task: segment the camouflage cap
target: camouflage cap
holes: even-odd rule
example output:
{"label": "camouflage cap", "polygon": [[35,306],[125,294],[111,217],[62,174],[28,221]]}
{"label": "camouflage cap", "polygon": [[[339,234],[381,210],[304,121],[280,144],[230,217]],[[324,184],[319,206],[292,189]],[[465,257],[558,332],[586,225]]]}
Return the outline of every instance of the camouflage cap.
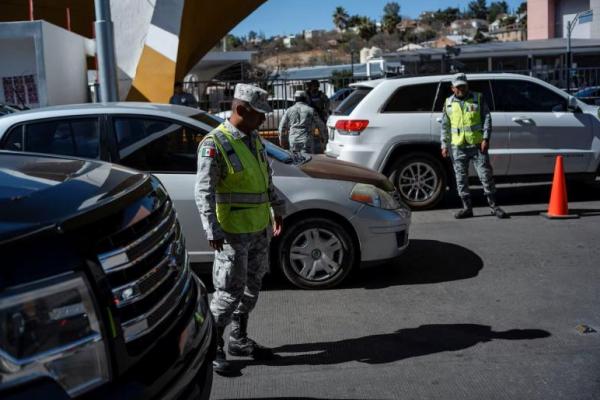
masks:
{"label": "camouflage cap", "polygon": [[248,84],[237,84],[235,88],[234,98],[240,100],[247,102],[252,108],[258,112],[263,113],[268,113],[274,111],[267,101],[268,93],[264,90],[258,87]]}
{"label": "camouflage cap", "polygon": [[463,85],[467,85],[467,78],[465,74],[463,73],[459,73],[455,75],[454,75],[452,79],[452,86],[457,87]]}

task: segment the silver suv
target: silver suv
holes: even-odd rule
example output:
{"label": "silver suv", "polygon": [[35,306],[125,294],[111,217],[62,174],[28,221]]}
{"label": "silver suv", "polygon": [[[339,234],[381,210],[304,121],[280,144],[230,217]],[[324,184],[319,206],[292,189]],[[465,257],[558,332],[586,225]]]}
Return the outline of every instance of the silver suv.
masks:
{"label": "silver suv", "polygon": [[[367,81],[354,84],[354,91],[335,111],[327,122],[330,139],[325,152],[329,156],[363,165],[384,173],[394,182],[405,201],[414,209],[433,208],[443,197],[452,175],[450,163],[440,157],[440,132],[443,102],[451,93],[451,75],[440,75]],[[496,180],[517,182],[549,179],[553,171],[555,156],[564,155],[566,174],[580,178],[593,180],[599,172],[600,156],[600,122],[599,107],[586,104],[554,86],[535,78],[516,74],[490,73],[467,75],[471,90],[482,93],[491,109],[493,125],[490,154]]]}

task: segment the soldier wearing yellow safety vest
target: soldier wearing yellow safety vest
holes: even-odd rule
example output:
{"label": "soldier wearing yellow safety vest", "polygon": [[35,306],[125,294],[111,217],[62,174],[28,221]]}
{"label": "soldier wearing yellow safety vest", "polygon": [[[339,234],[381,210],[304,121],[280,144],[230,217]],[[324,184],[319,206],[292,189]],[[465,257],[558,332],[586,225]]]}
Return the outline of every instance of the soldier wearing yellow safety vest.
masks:
{"label": "soldier wearing yellow safety vest", "polygon": [[496,204],[496,190],[488,152],[492,126],[491,113],[481,93],[470,92],[466,76],[462,74],[458,74],[453,77],[452,86],[453,95],[447,98],[444,104],[441,133],[442,155],[445,159],[450,156],[450,150],[455,173],[458,193],[464,207],[454,215],[458,219],[473,217],[472,203],[468,182],[468,172],[471,159],[481,182],[489,205],[493,214],[500,218],[507,218],[507,214]]}
{"label": "soldier wearing yellow safety vest", "polygon": [[210,306],[217,328],[218,341],[216,358],[213,364],[215,372],[225,375],[237,373],[226,359],[223,334],[226,326],[232,322],[228,348],[229,354],[236,356],[251,356],[258,359],[272,358],[273,354],[271,350],[258,344],[247,336],[248,316],[256,304],[264,275],[268,269],[269,239],[271,235],[278,236],[282,228],[282,217],[285,212],[284,202],[279,199],[272,183],[271,172],[266,152],[256,129],[265,121],[265,113],[273,111],[267,101],[267,92],[252,85],[238,84],[235,89],[231,117],[205,137],[198,149],[198,166],[195,189],[195,199],[210,246],[215,250],[215,260],[213,266],[213,282],[215,290]]}

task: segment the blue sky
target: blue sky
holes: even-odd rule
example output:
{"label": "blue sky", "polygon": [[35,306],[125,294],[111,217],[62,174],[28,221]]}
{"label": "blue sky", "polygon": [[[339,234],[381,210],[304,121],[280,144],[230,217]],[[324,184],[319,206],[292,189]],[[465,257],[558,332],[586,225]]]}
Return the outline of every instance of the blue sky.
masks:
{"label": "blue sky", "polygon": [[[356,14],[368,16],[379,21],[383,13],[383,6],[391,0],[269,0],[233,29],[231,33],[238,36],[245,35],[251,30],[264,32],[267,37],[279,34],[290,34],[299,33],[304,29],[333,29],[332,14],[337,6],[343,6],[350,15]],[[440,8],[455,7],[465,9],[470,0],[408,0],[400,1],[401,14],[415,18],[423,11],[436,10]],[[514,8],[518,7],[522,0],[507,0],[509,7]]]}

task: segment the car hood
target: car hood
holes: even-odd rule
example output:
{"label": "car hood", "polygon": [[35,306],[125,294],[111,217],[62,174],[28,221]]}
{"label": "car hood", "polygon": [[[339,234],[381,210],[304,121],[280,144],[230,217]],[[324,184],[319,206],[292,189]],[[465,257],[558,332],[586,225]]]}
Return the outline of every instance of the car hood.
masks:
{"label": "car hood", "polygon": [[148,175],[110,164],[91,160],[71,159],[5,152],[0,152],[0,242],[5,240],[60,223],[64,220],[86,212],[114,198],[129,192],[149,179]]}
{"label": "car hood", "polygon": [[339,180],[361,183],[371,184],[383,190],[390,192],[394,190],[394,186],[386,176],[371,169],[349,162],[338,160],[334,158],[323,155],[314,155],[312,159],[300,166],[300,169],[308,175],[314,178],[324,179]]}

